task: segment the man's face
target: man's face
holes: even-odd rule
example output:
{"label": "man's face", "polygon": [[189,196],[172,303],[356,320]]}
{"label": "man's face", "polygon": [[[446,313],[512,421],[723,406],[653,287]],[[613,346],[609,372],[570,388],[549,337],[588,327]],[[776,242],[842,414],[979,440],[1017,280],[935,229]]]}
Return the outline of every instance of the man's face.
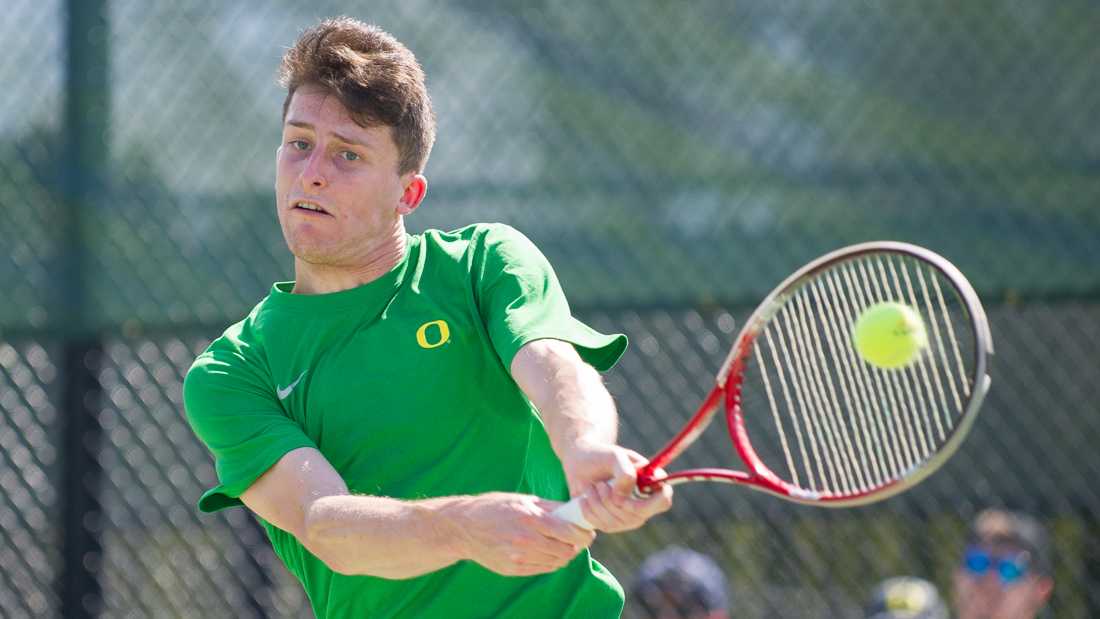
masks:
{"label": "man's face", "polygon": [[289,249],[300,260],[316,265],[339,267],[357,267],[388,239],[401,232],[400,216],[412,210],[404,199],[409,182],[416,174],[398,175],[399,154],[390,127],[363,127],[354,122],[340,101],[319,88],[306,85],[296,91],[287,109],[281,144],[277,153],[276,200],[278,218]]}
{"label": "man's face", "polygon": [[[954,577],[955,605],[958,619],[1033,619],[1043,607],[1050,595],[1053,584],[1049,577],[1036,573],[1033,566],[1027,564],[1027,555],[1021,548],[1003,545],[979,544],[968,550],[968,558],[956,571]],[[1022,575],[1011,581],[1017,567],[1023,567]],[[1003,560],[1011,564],[1002,568]]]}

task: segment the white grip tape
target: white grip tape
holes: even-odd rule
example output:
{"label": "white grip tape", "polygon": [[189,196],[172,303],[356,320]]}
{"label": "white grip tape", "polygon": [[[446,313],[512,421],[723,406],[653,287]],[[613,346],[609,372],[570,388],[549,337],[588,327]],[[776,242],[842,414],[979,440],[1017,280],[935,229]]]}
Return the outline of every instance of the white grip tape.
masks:
{"label": "white grip tape", "polygon": [[555,516],[582,528],[589,530],[593,530],[595,528],[583,515],[580,505],[580,497],[573,499],[562,505],[552,512]]}

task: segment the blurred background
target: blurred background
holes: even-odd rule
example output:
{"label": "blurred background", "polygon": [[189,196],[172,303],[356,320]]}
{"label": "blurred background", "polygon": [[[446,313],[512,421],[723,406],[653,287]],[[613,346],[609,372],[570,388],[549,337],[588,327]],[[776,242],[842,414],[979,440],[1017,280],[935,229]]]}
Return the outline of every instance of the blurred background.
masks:
{"label": "blurred background", "polygon": [[[1052,531],[1056,586],[1049,617],[1100,617],[1100,414],[1100,130],[1097,126],[1100,6],[1091,1],[751,2],[393,0],[237,3],[125,0],[7,0],[0,31],[6,50],[0,69],[0,422],[0,616],[309,617],[308,604],[244,509],[200,517],[194,502],[215,480],[211,459],[185,425],[180,382],[195,355],[293,270],[273,212],[273,167],[283,93],[273,82],[278,60],[300,31],[325,16],[347,14],[377,23],[407,44],[424,64],[439,123],[426,203],[407,222],[413,231],[501,221],[527,232],[553,262],[577,315],[601,330],[626,332],[633,344],[607,381],[621,408],[623,444],[650,454],[694,411],[745,315],[786,274],[825,251],[862,240],[893,239],[922,244],[952,260],[972,281],[986,304],[994,335],[993,387],[982,415],[957,457],[913,493],[845,512],[802,507],[733,487],[681,487],[674,510],[635,533],[600,537],[593,551],[627,586],[644,556],[672,542],[707,552],[726,570],[737,617],[856,617],[874,582],[900,574],[928,577],[947,595],[970,517],[987,505],[1009,506],[1036,514]],[[734,466],[737,460],[718,424],[681,464]]]}

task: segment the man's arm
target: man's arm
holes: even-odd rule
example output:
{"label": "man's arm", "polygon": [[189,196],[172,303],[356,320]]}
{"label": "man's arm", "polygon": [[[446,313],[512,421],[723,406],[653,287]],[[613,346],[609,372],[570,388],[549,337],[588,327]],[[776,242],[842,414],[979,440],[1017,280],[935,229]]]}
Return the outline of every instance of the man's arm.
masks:
{"label": "man's arm", "polygon": [[446,567],[460,560],[469,559],[499,573],[516,577],[558,570],[592,541],[594,535],[564,523],[549,513],[560,504],[528,495],[501,493],[407,501],[383,497],[351,495],[343,479],[318,450],[301,447],[286,454],[239,497],[244,504],[261,518],[295,536],[306,548],[335,571],[344,574],[370,575],[393,579],[410,578]]}
{"label": "man's arm", "polygon": [[572,496],[586,496],[581,506],[588,520],[602,530],[612,532],[637,528],[651,517],[671,507],[672,488],[666,485],[645,500],[632,498],[637,468],[647,462],[641,455],[617,445],[617,415],[612,398],[597,371],[582,360],[570,343],[552,339],[540,339],[526,344],[515,355],[510,368],[513,378],[539,411],[555,451],[561,458]]}

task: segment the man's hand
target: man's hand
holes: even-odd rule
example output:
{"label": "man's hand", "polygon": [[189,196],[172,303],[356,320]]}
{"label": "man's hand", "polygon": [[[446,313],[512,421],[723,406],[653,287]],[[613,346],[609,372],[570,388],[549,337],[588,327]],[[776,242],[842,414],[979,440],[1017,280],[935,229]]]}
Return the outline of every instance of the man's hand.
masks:
{"label": "man's hand", "polygon": [[671,486],[662,486],[644,498],[635,498],[636,476],[637,469],[647,463],[647,459],[634,451],[612,444],[579,441],[562,455],[563,462],[571,495],[575,497],[582,497],[581,510],[587,520],[599,530],[606,532],[618,532],[636,529],[656,515],[668,510],[671,506],[673,492]]}
{"label": "man's hand", "polygon": [[562,461],[572,497],[584,496],[581,513],[599,530],[613,532],[636,529],[653,516],[671,508],[672,488],[664,485],[647,497],[639,499],[633,496],[637,468],[648,462],[640,454],[616,445],[617,414],[611,397],[595,369],[583,361],[570,343],[545,338],[528,343],[518,352],[512,362],[511,371],[517,383],[540,412],[555,451]]}
{"label": "man's hand", "polygon": [[447,514],[457,526],[459,555],[474,561],[495,572],[508,576],[525,576],[554,571],[566,565],[584,548],[588,547],[595,538],[595,532],[583,530],[556,517],[550,513],[562,503],[541,499],[531,495],[507,493],[490,493],[476,496],[464,497],[446,510]]}

